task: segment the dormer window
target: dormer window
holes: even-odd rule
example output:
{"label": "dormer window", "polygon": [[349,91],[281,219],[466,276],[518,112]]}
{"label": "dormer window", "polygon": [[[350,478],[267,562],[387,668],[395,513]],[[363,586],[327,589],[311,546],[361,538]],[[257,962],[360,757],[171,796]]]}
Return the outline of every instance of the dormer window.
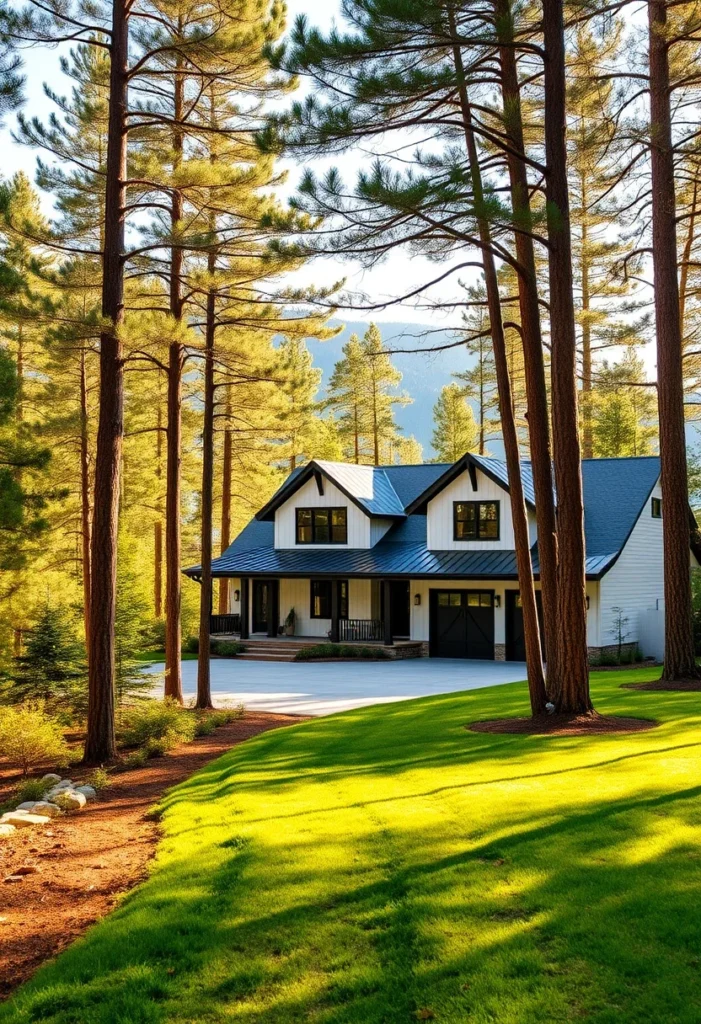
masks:
{"label": "dormer window", "polygon": [[454,540],[459,541],[491,540],[495,541],[499,540],[500,532],[499,501],[467,501],[469,502],[453,502]]}
{"label": "dormer window", "polygon": [[308,544],[324,545],[329,544],[347,544],[347,511],[346,507],[330,508],[313,508],[296,508],[296,544]]}

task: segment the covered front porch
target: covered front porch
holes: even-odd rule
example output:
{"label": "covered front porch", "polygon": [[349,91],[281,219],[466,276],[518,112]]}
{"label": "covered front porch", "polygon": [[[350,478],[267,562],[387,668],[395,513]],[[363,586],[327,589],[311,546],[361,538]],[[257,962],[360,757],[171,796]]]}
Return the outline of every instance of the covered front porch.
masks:
{"label": "covered front porch", "polygon": [[286,640],[324,641],[393,647],[411,641],[410,586],[408,580],[394,579],[376,580],[329,577],[299,578],[238,577],[218,579],[223,592],[218,607],[226,606],[228,611],[212,612],[210,632],[214,636],[235,636],[243,640],[275,639],[279,642]]}

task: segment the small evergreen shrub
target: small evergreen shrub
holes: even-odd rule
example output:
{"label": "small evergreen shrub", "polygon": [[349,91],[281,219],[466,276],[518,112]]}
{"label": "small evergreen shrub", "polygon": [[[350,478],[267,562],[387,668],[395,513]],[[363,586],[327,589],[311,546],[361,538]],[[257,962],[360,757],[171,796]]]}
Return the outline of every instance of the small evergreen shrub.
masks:
{"label": "small evergreen shrub", "polygon": [[124,766],[128,768],[135,769],[143,767],[147,761],[147,753],[142,747],[129,752],[124,758],[123,761]]}
{"label": "small evergreen shrub", "polygon": [[187,637],[182,646],[182,653],[188,653],[195,654],[199,653],[199,638],[195,635]]}
{"label": "small evergreen shrub", "polygon": [[196,720],[192,713],[184,709],[175,700],[167,699],[163,701],[147,700],[138,703],[124,710],[118,734],[121,745],[128,747],[146,747],[149,740],[160,741],[168,738],[169,748],[180,742],[187,742],[195,736]]}
{"label": "small evergreen shrub", "polygon": [[203,712],[198,716],[196,730],[196,736],[202,736],[211,735],[216,729],[230,723],[243,717],[245,710],[243,705],[239,705],[233,708],[228,708]]}
{"label": "small evergreen shrub", "polygon": [[106,770],[100,767],[93,770],[87,778],[87,784],[93,787],[98,794],[111,784],[111,780]]}
{"label": "small evergreen shrub", "polygon": [[12,803],[14,807],[24,802],[31,801],[38,801],[42,799],[46,791],[47,787],[40,779],[25,779],[15,790],[12,797]]}
{"label": "small evergreen shrub", "polygon": [[23,775],[28,776],[30,769],[40,765],[49,765],[53,767],[64,767],[70,763],[70,750],[64,738],[62,728],[58,721],[46,712],[44,701],[35,701],[15,706],[0,707],[0,750],[10,762],[18,764],[22,770]]}
{"label": "small evergreen shrub", "polygon": [[27,701],[42,701],[46,711],[62,718],[67,724],[76,716],[83,716],[87,709],[87,661],[84,642],[77,637],[79,628],[75,614],[69,608],[47,604],[40,609],[33,627],[28,631],[24,652],[15,658],[12,675],[12,685],[5,689],[3,699],[5,703],[21,704]]}
{"label": "small evergreen shrub", "polygon": [[321,659],[348,659],[381,660],[388,658],[387,654],[382,648],[328,643],[324,643],[302,648],[295,654],[295,660],[302,661]]}
{"label": "small evergreen shrub", "polygon": [[225,657],[232,657],[245,652],[246,649],[244,645],[236,641],[221,641],[213,640],[211,643],[211,653],[218,656]]}

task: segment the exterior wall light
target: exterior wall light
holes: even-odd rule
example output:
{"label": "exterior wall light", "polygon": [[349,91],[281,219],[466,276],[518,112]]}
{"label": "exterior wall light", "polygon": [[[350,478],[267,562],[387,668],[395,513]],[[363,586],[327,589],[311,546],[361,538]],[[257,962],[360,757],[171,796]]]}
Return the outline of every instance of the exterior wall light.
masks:
{"label": "exterior wall light", "polygon": [[418,593],[414,595],[414,605],[416,606],[420,606],[421,604],[421,595]]}
{"label": "exterior wall light", "polygon": [[501,595],[499,594],[495,594],[494,601],[496,609],[501,607]]}
{"label": "exterior wall light", "polygon": [[588,594],[586,597],[586,607],[588,611],[590,607],[590,597]]}
{"label": "exterior wall light", "polygon": [[238,589],[234,591],[233,599],[234,597],[234,602],[239,602],[240,598],[240,589],[239,591]]}

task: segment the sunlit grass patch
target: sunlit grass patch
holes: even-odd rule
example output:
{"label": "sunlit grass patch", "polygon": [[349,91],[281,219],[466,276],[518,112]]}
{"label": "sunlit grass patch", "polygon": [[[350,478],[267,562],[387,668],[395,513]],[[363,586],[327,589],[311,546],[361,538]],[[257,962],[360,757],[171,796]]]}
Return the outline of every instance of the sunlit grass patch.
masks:
{"label": "sunlit grass patch", "polygon": [[260,735],[202,770],[163,799],[163,837],[151,877],[119,909],[43,971],[0,1011],[0,1022],[50,1021],[56,1024],[136,1024],[240,1021],[249,1024],[407,1024],[418,1019],[464,1024],[524,1024],[585,1019],[601,1024],[697,1024],[701,1017],[700,914],[701,836],[701,700],[698,695],[620,690],[625,680],[653,678],[655,669],[594,676],[595,702],[602,713],[654,717],[662,724],[650,732],[589,737],[557,737],[477,734],[463,728],[474,719],[527,713],[524,683],[363,709]]}

